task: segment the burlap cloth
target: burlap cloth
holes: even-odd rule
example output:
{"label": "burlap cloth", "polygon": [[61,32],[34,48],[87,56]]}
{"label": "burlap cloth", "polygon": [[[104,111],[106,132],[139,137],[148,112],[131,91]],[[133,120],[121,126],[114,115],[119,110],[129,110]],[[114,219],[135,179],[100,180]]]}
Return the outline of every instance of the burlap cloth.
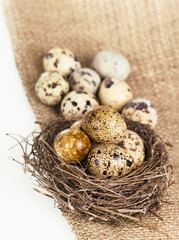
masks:
{"label": "burlap cloth", "polygon": [[[179,139],[179,86],[178,81],[179,73],[178,69],[179,43],[177,39],[179,31],[179,0],[173,0],[67,0],[4,0],[4,6],[5,14],[13,45],[16,63],[29,101],[35,113],[37,120],[45,122],[52,118],[56,115],[55,110],[49,108],[40,103],[34,92],[34,86],[42,70],[41,60],[43,55],[51,48],[55,46],[59,46],[66,47],[74,51],[84,66],[89,66],[93,57],[99,50],[106,49],[120,50],[130,61],[132,68],[131,75],[127,81],[133,89],[134,97],[145,97],[151,100],[156,106],[159,116],[159,121],[156,129],[158,133],[164,140],[173,144],[173,149],[170,154],[171,162],[174,164],[176,185],[171,186],[166,199],[169,203],[164,203],[161,213],[162,221],[158,221],[152,214],[145,217],[142,222],[148,224],[146,229],[136,224],[127,222],[112,226],[105,223],[97,223],[83,219],[73,213],[67,212],[63,214],[71,226],[78,240],[88,240],[149,239],[179,239],[179,163],[177,146]],[[155,226],[158,222],[158,231],[150,230],[150,225]],[[163,233],[167,233],[171,236],[169,237]]]}

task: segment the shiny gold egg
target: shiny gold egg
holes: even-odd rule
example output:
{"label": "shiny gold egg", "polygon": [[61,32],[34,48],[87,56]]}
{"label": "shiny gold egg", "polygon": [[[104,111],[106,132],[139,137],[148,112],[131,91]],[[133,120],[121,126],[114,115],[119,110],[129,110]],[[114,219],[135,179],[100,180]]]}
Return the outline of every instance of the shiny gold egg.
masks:
{"label": "shiny gold egg", "polygon": [[82,131],[78,129],[68,129],[61,132],[55,137],[54,141],[53,148],[57,155],[69,163],[77,163],[83,161],[87,155],[91,147],[91,143],[89,137]]}

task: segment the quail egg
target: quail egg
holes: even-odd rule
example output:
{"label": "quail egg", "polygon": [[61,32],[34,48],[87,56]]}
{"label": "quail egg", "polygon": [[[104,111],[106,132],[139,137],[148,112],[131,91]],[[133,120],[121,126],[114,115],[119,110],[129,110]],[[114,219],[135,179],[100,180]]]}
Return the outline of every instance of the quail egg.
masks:
{"label": "quail egg", "polygon": [[47,105],[52,106],[57,105],[61,100],[65,93],[66,94],[69,90],[69,83],[57,72],[44,72],[40,77],[35,86],[35,91],[37,95],[41,102]]}
{"label": "quail egg", "polygon": [[119,177],[124,176],[130,172],[133,168],[134,161],[133,159],[126,149],[120,147],[115,144],[103,144],[105,143],[95,146],[89,153],[87,159],[87,168],[89,172],[90,173],[95,176],[103,178]]}
{"label": "quail egg", "polygon": [[55,137],[53,146],[54,150],[58,156],[65,160],[66,162],[71,163],[77,163],[83,161],[86,157],[91,147],[91,143],[89,137],[82,131],[78,129],[68,129],[61,132]]}
{"label": "quail egg", "polygon": [[100,143],[106,142],[111,143],[119,143],[123,138],[126,134],[127,128],[126,124],[124,120],[118,112],[114,109],[108,106],[102,105],[95,107],[86,112],[82,119],[82,128],[88,135],[93,141]]}
{"label": "quail egg", "polygon": [[43,61],[43,66],[45,71],[56,71],[60,72],[63,76],[66,76],[70,74],[75,70],[80,68],[81,66],[81,65],[74,53],[69,50],[70,49],[65,48],[61,49],[63,48],[56,47],[49,50],[47,54],[44,56]]}
{"label": "quail egg", "polygon": [[104,78],[109,77],[117,77],[121,79],[121,80],[125,80],[128,76],[130,72],[130,65],[127,59],[120,53],[115,52],[111,50],[104,50],[99,52],[98,52],[96,56],[94,58],[92,62],[92,66],[100,75],[100,76]]}
{"label": "quail egg", "polygon": [[61,103],[61,112],[63,116],[66,120],[79,120],[85,113],[88,110],[92,107],[96,106],[99,104],[96,98],[93,94],[84,92],[76,91],[71,91],[65,96]]}
{"label": "quail egg", "polygon": [[130,86],[124,81],[123,81],[118,78],[107,78],[101,83],[99,91],[99,99],[101,103],[102,104],[111,106],[118,111],[121,111],[124,106],[132,100],[133,96]]}
{"label": "quail egg", "polygon": [[126,135],[121,142],[120,141],[117,145],[124,149],[129,153],[133,160],[133,168],[134,168],[141,165],[143,163],[145,156],[145,150],[143,141],[140,136],[136,133],[130,130],[127,130],[127,134]]}
{"label": "quail egg", "polygon": [[122,115],[134,121],[138,121],[144,124],[148,124],[153,128],[156,126],[158,118],[157,113],[157,112],[154,106],[149,100],[142,98],[138,98],[127,104],[122,111]]}
{"label": "quail egg", "polygon": [[80,69],[75,71],[71,74],[69,79],[71,87],[73,90],[80,91],[90,92],[94,94],[95,94],[98,89],[99,86],[101,81],[100,77],[97,72],[89,68],[82,68]]}

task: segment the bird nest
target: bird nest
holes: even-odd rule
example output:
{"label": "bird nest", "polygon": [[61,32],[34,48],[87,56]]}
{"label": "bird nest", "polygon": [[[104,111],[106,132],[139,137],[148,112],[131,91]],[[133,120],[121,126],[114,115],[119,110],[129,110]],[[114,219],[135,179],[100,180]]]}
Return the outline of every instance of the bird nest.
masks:
{"label": "bird nest", "polygon": [[69,127],[73,123],[60,118],[52,121],[47,125],[43,129],[37,136],[34,136],[30,154],[25,154],[25,167],[35,178],[41,188],[47,190],[48,194],[54,198],[57,202],[59,207],[63,211],[69,210],[81,214],[89,219],[96,219],[106,221],[120,220],[122,218],[137,219],[139,214],[145,214],[149,211],[153,211],[162,204],[167,188],[171,182],[172,174],[172,167],[168,162],[168,155],[165,149],[165,145],[159,136],[147,125],[132,121],[126,119],[128,129],[134,131],[143,139],[145,147],[145,162],[139,167],[123,177],[111,179],[101,179],[89,174],[86,169],[86,162],[75,164],[68,164],[58,157],[53,150],[53,142],[55,137],[60,131]]}

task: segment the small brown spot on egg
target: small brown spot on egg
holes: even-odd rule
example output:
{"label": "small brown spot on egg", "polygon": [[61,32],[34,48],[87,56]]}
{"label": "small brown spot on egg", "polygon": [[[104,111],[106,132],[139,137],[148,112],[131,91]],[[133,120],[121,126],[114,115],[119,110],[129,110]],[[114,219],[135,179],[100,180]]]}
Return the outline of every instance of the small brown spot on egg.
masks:
{"label": "small brown spot on egg", "polygon": [[93,128],[94,130],[98,130],[98,126],[94,125]]}
{"label": "small brown spot on egg", "polygon": [[78,61],[78,59],[75,55],[74,57],[74,60],[77,61]]}
{"label": "small brown spot on egg", "polygon": [[107,171],[103,171],[103,175],[107,175]]}
{"label": "small brown spot on egg", "polygon": [[114,153],[113,158],[115,160],[119,160],[119,158],[120,158],[118,154]]}
{"label": "small brown spot on egg", "polygon": [[51,53],[47,53],[46,56],[47,59],[51,58],[52,56],[53,58],[53,54]]}
{"label": "small brown spot on egg", "polygon": [[117,145],[123,148],[125,148],[124,141],[122,141],[117,144]]}
{"label": "small brown spot on egg", "polygon": [[104,84],[106,88],[110,88],[112,85],[113,83],[114,85],[113,81],[109,80],[111,79],[106,79],[104,83]]}
{"label": "small brown spot on egg", "polygon": [[61,96],[62,99],[65,95],[65,93],[63,92],[60,94]]}
{"label": "small brown spot on egg", "polygon": [[132,163],[130,160],[126,160],[126,165],[129,167],[131,167]]}
{"label": "small brown spot on egg", "polygon": [[57,84],[58,83],[52,83],[52,88],[56,88]]}
{"label": "small brown spot on egg", "polygon": [[54,66],[57,68],[58,67],[59,59],[56,59],[54,63]]}
{"label": "small brown spot on egg", "polygon": [[138,141],[136,142],[135,143],[136,146],[140,145],[140,142]]}
{"label": "small brown spot on egg", "polygon": [[73,72],[75,70],[71,67],[70,66],[70,71]]}
{"label": "small brown spot on egg", "polygon": [[96,165],[99,165],[100,163],[98,159],[94,159],[96,160],[94,161]]}
{"label": "small brown spot on egg", "polygon": [[82,111],[82,114],[85,114],[87,110],[86,109]]}
{"label": "small brown spot on egg", "polygon": [[129,103],[125,106],[125,109],[132,108],[134,108],[137,104],[138,103],[131,102]]}
{"label": "small brown spot on egg", "polygon": [[92,79],[92,83],[95,87],[96,86],[96,82],[93,80]]}
{"label": "small brown spot on egg", "polygon": [[72,104],[73,106],[77,106],[77,102],[73,101],[72,100]]}
{"label": "small brown spot on egg", "polygon": [[91,103],[88,99],[86,102],[87,107],[88,106],[92,105],[91,104]]}

